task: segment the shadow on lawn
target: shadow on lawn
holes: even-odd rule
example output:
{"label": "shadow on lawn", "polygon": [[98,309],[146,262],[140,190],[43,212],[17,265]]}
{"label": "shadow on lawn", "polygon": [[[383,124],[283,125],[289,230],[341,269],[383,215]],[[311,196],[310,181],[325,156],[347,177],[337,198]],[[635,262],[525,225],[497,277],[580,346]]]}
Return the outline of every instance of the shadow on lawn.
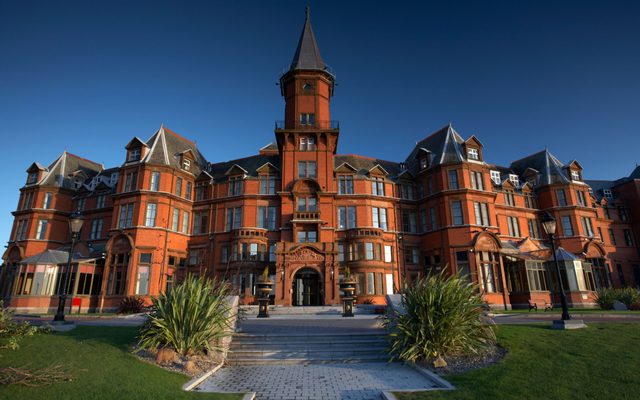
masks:
{"label": "shadow on lawn", "polygon": [[70,331],[54,333],[52,334],[62,337],[67,337],[79,342],[92,343],[100,343],[109,345],[119,350],[130,353],[139,331],[137,327],[113,327],[79,326]]}

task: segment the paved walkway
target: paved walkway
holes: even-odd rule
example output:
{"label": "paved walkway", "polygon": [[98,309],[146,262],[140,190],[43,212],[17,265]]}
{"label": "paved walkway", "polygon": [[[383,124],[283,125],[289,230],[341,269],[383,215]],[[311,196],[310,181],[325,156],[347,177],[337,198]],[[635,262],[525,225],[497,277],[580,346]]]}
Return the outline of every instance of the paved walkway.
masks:
{"label": "paved walkway", "polygon": [[295,400],[302,399],[335,400],[359,400],[380,399],[382,390],[427,389],[438,387],[434,382],[416,371],[399,363],[360,363],[352,364],[275,365],[249,366],[223,368],[197,388],[198,391],[217,392],[256,392],[257,400]]}

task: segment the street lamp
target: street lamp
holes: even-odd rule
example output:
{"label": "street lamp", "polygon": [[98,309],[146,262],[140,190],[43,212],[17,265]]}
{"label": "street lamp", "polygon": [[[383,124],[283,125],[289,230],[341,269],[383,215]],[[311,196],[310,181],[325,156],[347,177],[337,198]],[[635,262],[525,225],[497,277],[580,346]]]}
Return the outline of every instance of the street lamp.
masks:
{"label": "street lamp", "polygon": [[562,320],[567,321],[571,319],[569,313],[561,275],[560,267],[557,258],[554,241],[554,234],[556,230],[557,222],[549,213],[545,213],[542,219],[543,228],[549,237],[551,244],[552,251],[555,265],[556,269],[557,279],[559,284],[560,296],[562,308]]}
{"label": "street lamp", "polygon": [[79,237],[79,233],[82,227],[84,221],[80,213],[74,212],[69,217],[69,225],[71,233],[71,245],[68,258],[67,267],[64,284],[60,291],[59,298],[58,308],[53,321],[60,322],[64,322],[65,320],[64,311],[67,294],[67,288],[71,271],[71,264],[75,245]]}

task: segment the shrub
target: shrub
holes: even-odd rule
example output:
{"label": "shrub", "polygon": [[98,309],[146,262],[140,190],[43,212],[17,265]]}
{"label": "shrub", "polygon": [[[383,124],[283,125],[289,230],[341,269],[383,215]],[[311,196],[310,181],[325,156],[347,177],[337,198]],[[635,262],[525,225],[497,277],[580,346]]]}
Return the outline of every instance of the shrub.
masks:
{"label": "shrub", "polygon": [[631,308],[635,304],[640,302],[640,290],[634,289],[636,288],[626,287],[628,288],[616,289],[616,300],[617,300],[624,304],[627,308]]}
{"label": "shrub", "polygon": [[142,298],[134,296],[129,296],[122,299],[118,309],[118,314],[132,314],[139,313],[143,312],[144,308],[144,301]]}
{"label": "shrub", "polygon": [[226,298],[230,288],[227,283],[216,279],[198,278],[189,275],[184,282],[178,285],[169,293],[162,294],[157,298],[152,299],[155,310],[150,314],[149,318],[141,330],[139,345],[141,349],[147,349],[156,350],[161,347],[168,347],[183,355],[207,352],[216,349],[214,342],[230,334],[230,306]]}
{"label": "shrub", "polygon": [[457,275],[447,276],[444,269],[440,273],[421,278],[412,285],[405,288],[403,296],[404,313],[387,314],[383,320],[384,324],[390,331],[389,338],[391,352],[401,359],[407,361],[435,360],[435,366],[446,366],[445,357],[481,352],[492,347],[495,343],[495,335],[491,323],[483,318],[483,301],[476,287]]}
{"label": "shrub", "polygon": [[12,349],[14,350],[19,348],[19,341],[24,337],[31,336],[37,332],[38,328],[33,326],[26,322],[18,323],[13,320],[13,312],[7,308],[4,307],[3,301],[0,300],[0,349]]}
{"label": "shrub", "polygon": [[601,288],[596,291],[596,298],[595,300],[601,309],[605,310],[609,310],[613,308],[613,304],[616,299],[615,289],[611,288]]}

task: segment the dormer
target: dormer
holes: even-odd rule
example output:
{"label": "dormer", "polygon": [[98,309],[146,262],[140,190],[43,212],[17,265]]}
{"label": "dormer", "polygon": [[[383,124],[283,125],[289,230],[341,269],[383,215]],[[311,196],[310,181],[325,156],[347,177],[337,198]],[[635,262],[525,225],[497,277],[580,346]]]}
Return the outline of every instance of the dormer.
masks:
{"label": "dormer", "polygon": [[350,164],[346,162],[344,162],[334,169],[334,172],[338,175],[352,175],[356,174],[357,170],[357,169]]}
{"label": "dormer", "polygon": [[383,178],[389,175],[388,171],[387,171],[379,164],[375,164],[370,170],[369,168],[368,175],[371,177],[381,177]]}
{"label": "dormer", "polygon": [[509,174],[509,181],[515,186],[513,187],[518,187],[520,184],[518,175],[514,174]]}
{"label": "dormer", "polygon": [[582,167],[576,160],[572,160],[566,167],[568,171],[568,177],[572,180],[570,181],[579,182],[583,181],[582,176]]}
{"label": "dormer", "polygon": [[430,167],[431,160],[431,156],[432,152],[425,148],[420,147],[418,150],[415,157],[418,162],[418,167],[420,171],[425,170]]}
{"label": "dormer", "polygon": [[146,154],[148,147],[146,143],[137,137],[135,137],[124,147],[127,151],[127,155],[126,160],[127,163],[136,162],[140,161]]}
{"label": "dormer", "polygon": [[256,172],[260,175],[270,175],[274,176],[279,174],[280,170],[270,162],[267,162],[260,166],[260,167],[256,168]]}
{"label": "dormer", "polygon": [[38,182],[42,179],[42,175],[47,169],[41,165],[36,162],[34,162],[26,171],[28,174],[26,185],[30,185],[34,184]]}
{"label": "dormer", "polygon": [[190,172],[192,171],[192,167],[196,158],[194,153],[191,149],[187,149],[179,154],[179,159],[180,167],[183,171]]}
{"label": "dormer", "polygon": [[467,139],[464,143],[465,153],[468,161],[475,161],[480,162],[483,160],[482,155],[482,149],[483,145],[476,137],[472,135],[471,137]]}
{"label": "dormer", "polygon": [[88,177],[88,176],[85,172],[81,170],[77,170],[69,174],[69,178],[71,181],[74,189],[76,189],[76,190],[81,188]]}
{"label": "dormer", "polygon": [[533,189],[535,187],[539,184],[539,179],[540,175],[539,171],[536,170],[532,168],[528,168],[523,172],[522,177],[526,182],[528,186],[529,186]]}
{"label": "dormer", "polygon": [[490,177],[492,181],[495,185],[500,185],[502,182],[501,175],[500,171],[496,170],[490,170]]}

